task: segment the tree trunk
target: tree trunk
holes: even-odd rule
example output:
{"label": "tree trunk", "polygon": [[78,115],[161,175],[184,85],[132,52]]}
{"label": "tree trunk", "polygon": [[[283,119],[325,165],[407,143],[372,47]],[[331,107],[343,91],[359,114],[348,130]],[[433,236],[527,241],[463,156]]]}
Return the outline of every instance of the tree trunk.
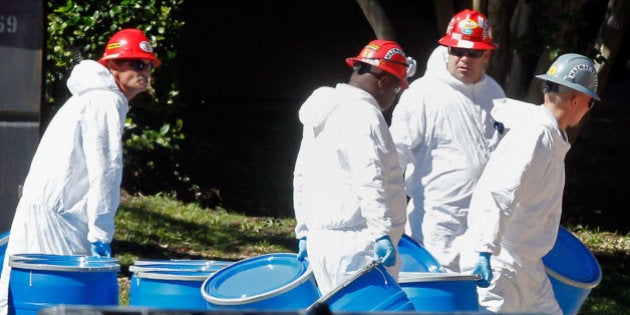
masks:
{"label": "tree trunk", "polygon": [[[565,53],[572,52],[583,54],[585,53],[576,51],[577,34],[576,30],[578,25],[584,14],[586,0],[566,2],[552,7],[548,7],[547,11],[535,13],[538,17],[549,21],[547,22],[557,29],[551,33],[544,33],[548,30],[537,30],[541,37],[548,35],[550,42],[545,43],[544,49],[534,69],[533,75],[544,73],[558,56]],[[542,95],[540,89],[540,81],[536,79],[532,79],[529,89],[521,97],[527,101],[542,100]],[[556,12],[562,12],[560,15]]]}
{"label": "tree trunk", "polygon": [[395,33],[391,24],[379,1],[377,0],[357,0],[357,4],[358,3],[366,18],[374,31],[375,34],[378,39],[386,39],[396,41]]}
{"label": "tree trunk", "polygon": [[455,13],[455,9],[452,1],[434,0],[433,3],[434,3],[435,15],[437,24],[437,28],[441,38],[445,34],[447,26],[451,19]]}
{"label": "tree trunk", "polygon": [[[511,52],[511,61],[512,66],[508,74],[509,80],[505,87],[506,93],[511,97],[535,103],[539,103],[541,99],[540,93],[529,94],[532,87],[533,75],[540,73],[536,67],[532,74],[532,64],[536,62],[534,61],[536,47],[534,47],[535,37],[539,36],[535,26],[534,20],[537,15],[535,8],[530,1],[522,0],[518,3],[511,22],[512,38],[515,44]],[[535,91],[539,92],[539,83],[534,82],[533,86],[536,86]],[[548,64],[549,59],[545,59],[544,63]],[[538,64],[541,64],[539,59]]]}
{"label": "tree trunk", "polygon": [[485,71],[498,82],[503,87],[506,83],[506,78],[511,66],[511,62],[512,40],[510,36],[510,23],[511,19],[504,17],[512,17],[516,7],[518,0],[489,0],[486,15],[488,17],[491,28],[491,35],[499,49],[494,50],[488,67]]}
{"label": "tree trunk", "polygon": [[609,0],[606,12],[593,46],[591,51],[587,51],[588,54],[596,55],[596,67],[598,70],[599,92],[601,92],[613,65],[620,47],[621,42],[628,25],[628,14],[630,14],[630,1],[618,0]]}
{"label": "tree trunk", "polygon": [[[586,55],[593,56],[596,61],[595,65],[598,72],[598,94],[600,96],[615,60],[628,23],[628,15],[630,11],[630,1],[618,0],[609,0],[606,12],[599,29],[597,36],[593,42],[593,46],[588,49]],[[578,125],[568,130],[569,141],[572,143],[577,139],[584,123],[591,116],[587,115],[582,119]]]}

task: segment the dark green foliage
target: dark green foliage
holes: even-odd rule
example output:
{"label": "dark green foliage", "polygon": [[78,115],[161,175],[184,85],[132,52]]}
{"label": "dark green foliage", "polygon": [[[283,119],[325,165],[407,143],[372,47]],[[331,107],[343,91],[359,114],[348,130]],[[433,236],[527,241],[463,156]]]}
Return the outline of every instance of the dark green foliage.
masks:
{"label": "dark green foliage", "polygon": [[73,65],[81,58],[99,60],[108,39],[117,31],[124,28],[138,28],[143,30],[154,46],[157,56],[162,62],[162,66],[153,71],[152,87],[149,92],[138,96],[130,102],[131,109],[128,115],[125,134],[125,172],[122,187],[133,193],[152,193],[171,190],[174,182],[181,184],[184,190],[190,190],[192,186],[180,171],[177,157],[180,143],[185,137],[182,131],[183,123],[180,111],[183,106],[179,99],[179,79],[173,73],[178,72],[178,64],[173,61],[177,54],[178,43],[184,23],[178,10],[185,0],[130,0],[120,1],[50,0],[45,4],[46,26],[46,50],[44,63],[45,77],[45,103],[42,108],[43,126],[45,126],[56,110],[68,99],[69,93],[65,85]]}

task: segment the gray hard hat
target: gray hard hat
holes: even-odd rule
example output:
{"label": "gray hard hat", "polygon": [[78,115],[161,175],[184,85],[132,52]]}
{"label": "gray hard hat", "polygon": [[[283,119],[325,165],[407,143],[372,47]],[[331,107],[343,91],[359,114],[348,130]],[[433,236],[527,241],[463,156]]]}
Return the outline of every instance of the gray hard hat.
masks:
{"label": "gray hard hat", "polygon": [[594,66],[593,60],[582,55],[573,53],[562,55],[556,59],[545,74],[536,75],[537,78],[565,86],[588,95],[597,100],[601,100],[596,92],[598,85],[598,81],[597,72]]}

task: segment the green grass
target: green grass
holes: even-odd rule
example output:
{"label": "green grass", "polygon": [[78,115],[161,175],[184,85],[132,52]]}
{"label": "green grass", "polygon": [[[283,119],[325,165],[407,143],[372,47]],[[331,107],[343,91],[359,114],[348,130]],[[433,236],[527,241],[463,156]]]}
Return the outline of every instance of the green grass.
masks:
{"label": "green grass", "polygon": [[128,267],[139,259],[196,259],[234,261],[275,252],[295,252],[296,244],[292,231],[296,221],[291,218],[248,217],[241,214],[231,213],[223,208],[213,209],[204,208],[192,203],[185,204],[165,196],[157,196],[135,197],[124,195],[116,217],[116,234],[112,244],[114,255],[121,261],[121,271],[119,275],[119,305],[128,305],[129,277]]}
{"label": "green grass", "polygon": [[[129,275],[128,267],[138,259],[200,259],[233,261],[276,252],[295,252],[296,246],[293,231],[295,220],[291,218],[249,217],[220,208],[216,209],[203,208],[195,204],[185,204],[167,196],[151,196],[137,197],[124,195],[116,219],[117,229],[113,245],[114,254],[121,262],[121,271],[119,275],[120,297],[120,305],[128,305]],[[580,314],[625,314],[630,307],[630,235],[621,235],[581,226],[566,227],[580,238],[597,258],[602,268],[603,276],[599,285],[594,288],[582,306]]]}
{"label": "green grass", "polygon": [[185,204],[163,196],[154,196],[150,197],[125,197],[116,218],[117,229],[115,237],[115,247],[119,259],[124,263],[132,263],[134,259],[142,258],[155,259],[171,258],[176,259],[223,259],[236,260],[266,253],[293,250],[293,229],[295,220],[258,217],[247,217],[240,214],[231,213],[224,209],[212,209],[202,208],[194,204]]}
{"label": "green grass", "polygon": [[630,235],[620,235],[610,232],[601,232],[597,228],[591,229],[579,226],[569,228],[590,250],[596,257],[602,269],[602,280],[591,292],[582,306],[580,310],[580,314],[627,314],[630,307]]}

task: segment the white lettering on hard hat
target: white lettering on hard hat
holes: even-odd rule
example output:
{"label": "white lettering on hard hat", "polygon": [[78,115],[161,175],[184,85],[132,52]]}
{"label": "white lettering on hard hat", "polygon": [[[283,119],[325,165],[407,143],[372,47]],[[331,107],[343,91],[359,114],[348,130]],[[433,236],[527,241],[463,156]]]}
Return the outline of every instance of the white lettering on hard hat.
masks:
{"label": "white lettering on hard hat", "polygon": [[567,76],[571,79],[575,79],[576,73],[582,70],[586,70],[594,76],[593,80],[593,89],[597,90],[598,83],[598,79],[597,74],[594,68],[587,64],[579,64],[577,65],[571,69]]}
{"label": "white lettering on hard hat", "polygon": [[578,64],[569,71],[568,77],[573,79],[579,70],[586,70],[590,72],[590,73],[594,75],[596,74],[594,69],[589,65],[585,64]]}
{"label": "white lettering on hard hat", "polygon": [[392,48],[386,53],[384,59],[391,60],[392,60],[392,58],[395,54],[399,54],[403,56],[404,58],[404,52],[399,48]]}

